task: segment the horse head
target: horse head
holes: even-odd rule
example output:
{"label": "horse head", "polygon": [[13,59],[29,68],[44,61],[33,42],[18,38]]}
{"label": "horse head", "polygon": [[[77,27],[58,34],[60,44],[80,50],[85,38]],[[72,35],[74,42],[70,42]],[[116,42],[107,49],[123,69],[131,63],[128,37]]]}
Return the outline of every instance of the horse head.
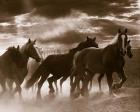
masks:
{"label": "horse head", "polygon": [[118,36],[117,34],[118,38],[118,48],[120,52],[124,57],[127,51],[127,45],[129,40],[127,34],[127,29],[123,30],[125,31],[123,33],[119,28],[118,32]]}
{"label": "horse head", "polygon": [[96,37],[92,38],[89,38],[88,35],[85,43],[85,45],[87,45],[89,47],[94,47],[98,48],[99,47],[97,42],[96,41]]}
{"label": "horse head", "polygon": [[13,46],[14,47],[9,47],[7,50],[7,52],[14,63],[19,67],[23,67],[23,66],[25,62],[24,63],[22,55],[19,49],[19,46],[17,46],[17,48]]}
{"label": "horse head", "polygon": [[76,48],[71,49],[70,52],[70,53],[74,53],[81,50],[85,48],[91,47],[95,47],[98,48],[98,44],[96,42],[96,37],[92,38],[90,38],[87,36],[86,40],[79,43]]}
{"label": "horse head", "polygon": [[42,61],[41,60],[41,59],[34,45],[35,45],[36,41],[37,40],[31,41],[33,40],[29,39],[25,46],[25,50],[27,55],[32,58],[36,60],[38,62]]}

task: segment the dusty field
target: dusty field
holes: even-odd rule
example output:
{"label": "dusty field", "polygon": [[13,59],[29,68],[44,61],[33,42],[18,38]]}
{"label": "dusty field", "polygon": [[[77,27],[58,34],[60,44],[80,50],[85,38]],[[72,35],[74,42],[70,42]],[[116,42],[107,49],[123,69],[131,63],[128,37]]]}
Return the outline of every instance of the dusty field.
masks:
{"label": "dusty field", "polygon": [[69,97],[65,96],[61,96],[56,97],[53,99],[51,99],[47,96],[43,98],[44,99],[40,101],[36,101],[35,99],[26,100],[28,99],[19,100],[18,98],[13,98],[15,99],[6,96],[6,97],[1,98],[0,103],[0,111],[3,112],[95,112],[93,111],[100,112],[139,112],[140,110],[140,89],[138,88],[123,88],[115,95],[117,96],[110,96],[107,94],[109,93],[104,91],[103,93],[95,92],[91,94],[89,98],[80,98],[75,100],[71,100]]}

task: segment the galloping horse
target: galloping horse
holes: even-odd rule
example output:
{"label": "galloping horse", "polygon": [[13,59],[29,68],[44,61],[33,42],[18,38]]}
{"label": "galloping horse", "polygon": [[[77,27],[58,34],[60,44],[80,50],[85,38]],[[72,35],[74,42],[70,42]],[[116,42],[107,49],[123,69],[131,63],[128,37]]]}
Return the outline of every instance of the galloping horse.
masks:
{"label": "galloping horse", "polygon": [[[26,81],[28,81],[32,76],[35,71],[36,71],[39,66],[43,61],[45,57],[45,55],[43,49],[44,48],[36,47],[38,46],[35,47],[41,59],[42,60],[40,62],[35,61],[37,60],[31,59],[29,60],[27,65],[28,73],[26,77]],[[36,83],[36,85],[32,87],[32,90],[36,89],[37,85]]]}
{"label": "galloping horse", "polygon": [[[130,40],[129,40],[127,45],[127,49],[126,54],[128,57],[128,58],[132,58],[133,56],[131,48]],[[100,92],[101,90],[101,81],[105,74],[100,74],[98,78],[99,88]],[[123,68],[124,66],[125,65],[125,61],[123,56],[122,55],[122,60],[120,60],[120,64],[122,64],[123,62],[124,65],[121,65]],[[90,84],[90,91],[92,87],[92,80],[94,79],[91,79]],[[117,85],[115,83],[113,87],[115,89],[117,89]],[[120,78],[121,80],[121,75],[118,74]],[[94,77],[94,76],[93,75],[93,77]]]}
{"label": "galloping horse", "polygon": [[27,69],[28,67],[28,73],[26,79],[27,77],[27,81],[29,79],[39,66],[44,59],[43,54],[44,56],[43,52],[44,53],[42,49],[43,48],[35,47],[37,52],[38,52],[39,55],[41,59],[40,63],[39,63],[35,60],[34,59],[30,59],[28,62]]}
{"label": "galloping horse", "polygon": [[[29,39],[27,43],[23,45],[20,49],[20,52],[22,56],[20,59],[21,60],[22,60],[21,68],[20,66],[13,66],[15,63],[14,62],[8,63],[7,68],[6,66],[7,69],[0,68],[2,72],[1,74],[3,74],[3,76],[7,76],[6,78],[16,83],[16,87],[14,91],[14,93],[18,91],[20,96],[21,96],[21,88],[20,86],[24,80],[24,79],[28,72],[27,67],[27,63],[29,59],[29,57],[33,58],[34,59],[38,62],[40,61],[40,58],[34,46],[36,41],[32,41]],[[5,63],[7,62],[5,59]],[[5,67],[4,64],[3,66]]]}
{"label": "galloping horse", "polygon": [[[104,48],[96,48],[90,47],[92,48],[87,48],[75,54],[73,66],[73,69],[72,76],[75,76],[75,81],[73,82],[71,82],[71,90],[70,92],[72,97],[75,97],[74,94],[75,96],[74,92],[77,85],[79,85],[81,78],[84,78],[82,89],[78,88],[78,91],[81,91],[82,96],[83,95],[87,95],[88,93],[88,83],[95,73],[106,74],[107,78],[107,82],[109,87],[109,93],[112,94],[112,82],[113,84],[112,74],[113,72],[117,72],[120,76],[122,79],[122,81],[118,84],[113,86],[120,88],[126,80],[127,78],[125,75],[123,68],[124,64],[123,58],[125,55],[127,50],[127,46],[129,42],[129,40],[127,36],[127,29],[123,32],[119,29],[117,34],[115,38],[111,41],[109,45]],[[88,72],[86,75],[85,72]]]}
{"label": "galloping horse", "polygon": [[[19,45],[17,48],[13,47],[11,47],[7,48],[7,51],[3,54],[0,56],[0,83],[2,87],[3,90],[1,94],[2,94],[6,91],[6,87],[5,83],[7,78],[8,77],[12,78],[13,76],[10,74],[14,71],[11,70],[15,67],[21,67],[19,68],[23,67],[22,64],[24,63],[22,59],[21,61],[22,56],[19,50]],[[11,68],[8,66],[12,64]]]}
{"label": "galloping horse", "polygon": [[70,75],[71,70],[72,66],[73,57],[76,52],[88,47],[98,47],[98,44],[95,42],[96,38],[94,38],[92,39],[87,37],[87,40],[82,42],[75,48],[70,50],[70,52],[65,54],[50,55],[47,57],[46,58],[39,67],[28,82],[27,83],[26,87],[28,88],[31,87],[41,76],[40,82],[39,80],[38,86],[37,97],[41,98],[40,90],[43,84],[48,77],[50,73],[51,74],[54,76],[48,79],[50,91],[50,93],[54,93],[54,89],[52,83],[61,78],[62,77],[66,77],[67,79]]}

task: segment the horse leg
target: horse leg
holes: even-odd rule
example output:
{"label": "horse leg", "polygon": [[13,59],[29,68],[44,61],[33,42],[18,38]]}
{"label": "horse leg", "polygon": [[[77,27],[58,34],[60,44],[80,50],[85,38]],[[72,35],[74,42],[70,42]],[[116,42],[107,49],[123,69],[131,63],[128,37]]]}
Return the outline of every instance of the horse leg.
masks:
{"label": "horse leg", "polygon": [[127,80],[127,78],[123,69],[121,69],[119,73],[118,72],[119,77],[121,80],[119,84],[114,84],[113,87],[114,89],[118,89],[122,87],[123,83]]}
{"label": "horse leg", "polygon": [[57,80],[55,81],[54,82],[56,89],[57,94],[58,92],[58,91]]}
{"label": "horse leg", "polygon": [[92,84],[93,78],[95,74],[94,71],[92,71],[88,69],[87,68],[85,73],[88,74],[84,76],[87,76],[85,78],[87,81],[88,85],[87,86],[89,85],[90,83],[89,90],[88,87],[87,87],[87,91],[90,91],[92,88]]}
{"label": "horse leg", "polygon": [[15,83],[11,80],[8,80],[7,83],[10,90],[11,92],[13,89],[13,83]]}
{"label": "horse leg", "polygon": [[[70,94],[71,98],[76,98],[80,95],[78,91],[81,91],[79,90],[80,88],[80,77],[79,76],[75,76],[75,80],[74,81],[71,85]],[[77,94],[74,94],[76,88],[77,86]]]}
{"label": "horse leg", "polygon": [[[72,72],[72,74],[70,76],[70,87],[71,85],[70,92],[70,97],[71,95],[72,97],[75,90],[76,86],[76,82],[77,84],[79,80],[80,81],[78,77],[78,70],[74,69]],[[75,79],[74,81],[72,80]]]}
{"label": "horse leg", "polygon": [[108,86],[109,86],[109,94],[112,95],[112,84],[113,82],[112,73],[106,73]]}
{"label": "horse leg", "polygon": [[74,76],[71,75],[70,78],[70,86],[72,86],[73,82]]}
{"label": "horse leg", "polygon": [[91,75],[93,75],[90,79],[89,82],[90,86],[89,87],[89,91],[91,91],[92,87],[92,83],[94,75],[93,72]]}
{"label": "horse leg", "polygon": [[60,78],[62,77],[59,75],[55,75],[53,76],[49,78],[48,77],[49,89],[50,89],[49,93],[51,94],[55,92],[54,88],[52,83],[56,81]]}
{"label": "horse leg", "polygon": [[95,73],[90,74],[89,72],[85,77],[83,83],[83,85],[81,91],[81,95],[84,96],[88,96],[89,92],[88,86],[91,80],[91,78],[92,80],[94,75],[93,74]]}
{"label": "horse leg", "polygon": [[21,99],[22,97],[21,91],[22,93],[22,91],[19,81],[16,80],[15,83],[16,83],[16,87],[14,91],[14,95],[18,90],[19,96]]}
{"label": "horse leg", "polygon": [[[81,91],[82,96],[87,96],[88,95],[90,90],[91,90],[92,86],[92,80],[95,74],[95,72],[88,69],[86,69],[86,72],[82,72],[87,74],[85,75],[84,75],[83,79],[82,83],[83,82],[82,88]],[[88,86],[90,82],[90,87],[88,90]]]}
{"label": "horse leg", "polygon": [[60,91],[62,94],[62,85],[64,81],[69,77],[67,76],[63,76],[63,77],[60,81]]}
{"label": "horse leg", "polygon": [[89,91],[91,91],[92,87],[92,83],[93,79],[90,79],[89,85],[90,83]]}
{"label": "horse leg", "polygon": [[5,93],[6,89],[5,80],[1,80],[0,83],[2,87],[2,93],[1,91],[0,95],[3,95]]}
{"label": "horse leg", "polygon": [[121,88],[124,83],[127,79],[127,75],[126,77],[124,70],[122,69],[120,73],[122,77],[122,81],[120,83],[120,87],[118,88]]}
{"label": "horse leg", "polygon": [[101,81],[104,75],[103,73],[101,74],[100,74],[98,78],[99,87],[100,93],[102,91],[101,86]]}
{"label": "horse leg", "polygon": [[45,72],[45,74],[41,76],[41,78],[38,83],[37,98],[40,99],[41,99],[41,90],[42,86],[46,80],[49,74],[49,73],[46,74]]}

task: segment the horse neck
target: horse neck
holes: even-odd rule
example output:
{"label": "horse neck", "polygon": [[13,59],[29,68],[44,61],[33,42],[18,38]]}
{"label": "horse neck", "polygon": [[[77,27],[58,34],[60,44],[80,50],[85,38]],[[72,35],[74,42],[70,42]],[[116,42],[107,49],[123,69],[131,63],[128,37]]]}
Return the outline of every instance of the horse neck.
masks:
{"label": "horse neck", "polygon": [[[80,51],[80,49],[76,48],[71,49],[68,54],[70,56],[73,58],[73,57],[78,51]],[[81,50],[83,50],[81,49]]]}
{"label": "horse neck", "polygon": [[23,57],[23,60],[25,61],[26,65],[29,59],[29,57],[25,49],[25,45],[23,45],[20,50],[21,53]]}
{"label": "horse neck", "polygon": [[43,61],[45,57],[44,56],[44,52],[42,51],[37,47],[36,46],[37,50],[38,54],[39,54],[42,61]]}
{"label": "horse neck", "polygon": [[112,44],[110,44],[103,50],[106,51],[112,55],[117,58],[122,58],[124,56],[121,55],[119,50],[117,46],[118,46],[118,43],[116,42]]}
{"label": "horse neck", "polygon": [[79,52],[78,48],[74,48],[70,50],[70,53],[75,54],[78,50]]}

